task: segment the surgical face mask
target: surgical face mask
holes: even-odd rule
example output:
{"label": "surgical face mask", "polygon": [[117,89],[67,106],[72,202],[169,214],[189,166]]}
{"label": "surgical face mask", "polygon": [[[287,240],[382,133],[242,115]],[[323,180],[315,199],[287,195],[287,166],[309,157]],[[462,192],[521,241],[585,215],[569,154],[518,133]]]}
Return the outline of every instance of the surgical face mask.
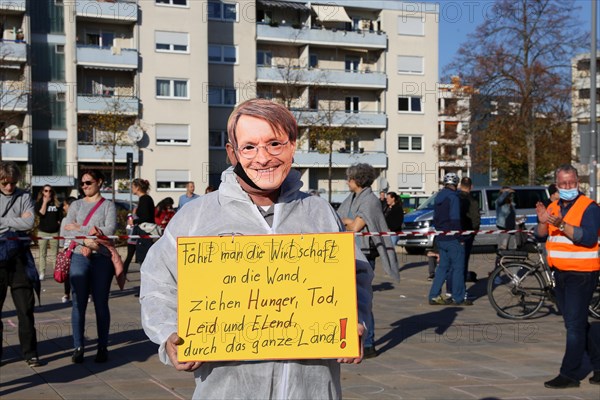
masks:
{"label": "surgical face mask", "polygon": [[571,201],[575,199],[579,193],[578,188],[574,188],[572,189],[559,189],[559,193],[560,199],[567,201]]}

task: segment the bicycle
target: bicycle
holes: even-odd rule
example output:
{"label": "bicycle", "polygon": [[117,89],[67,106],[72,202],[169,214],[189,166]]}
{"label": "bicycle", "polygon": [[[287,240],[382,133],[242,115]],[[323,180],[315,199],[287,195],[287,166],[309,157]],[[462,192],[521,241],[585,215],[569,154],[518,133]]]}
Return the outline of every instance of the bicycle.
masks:
{"label": "bicycle", "polygon": [[[488,299],[500,317],[511,319],[528,319],[538,312],[547,299],[555,304],[554,289],[555,284],[552,272],[544,261],[543,252],[543,244],[536,241],[533,235],[529,234],[527,239],[526,248],[534,247],[536,251],[532,252],[521,250],[498,250],[499,260],[496,267],[489,276],[487,286]],[[600,278],[589,307],[589,314],[596,318],[600,318]]]}

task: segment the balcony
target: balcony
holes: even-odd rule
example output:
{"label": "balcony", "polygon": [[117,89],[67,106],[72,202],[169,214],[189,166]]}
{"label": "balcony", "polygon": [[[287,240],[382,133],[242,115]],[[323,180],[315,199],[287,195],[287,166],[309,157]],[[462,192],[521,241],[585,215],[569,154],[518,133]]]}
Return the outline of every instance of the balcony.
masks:
{"label": "balcony", "polygon": [[257,42],[280,43],[299,45],[304,45],[309,44],[334,47],[350,47],[364,49],[387,49],[387,37],[386,33],[366,31],[351,31],[327,29],[311,29],[306,27],[297,29],[290,26],[272,26],[265,24],[257,24]]}
{"label": "balcony", "polygon": [[94,67],[106,69],[127,70],[134,70],[138,68],[138,51],[134,49],[123,49],[115,47],[104,47],[84,45],[77,45],[77,64],[81,66]]}
{"label": "balcony", "polygon": [[28,108],[28,96],[27,92],[20,90],[3,90],[0,94],[0,110],[3,111],[22,112],[26,112]]}
{"label": "balcony", "polygon": [[[95,113],[115,113],[136,116],[139,112],[139,99],[136,97],[114,96],[106,96],[78,94],[77,99],[77,107],[78,113],[86,114]],[[119,111],[115,111],[115,107],[119,107]]]}
{"label": "balcony", "polygon": [[385,74],[377,72],[336,70],[328,69],[296,69],[285,66],[257,66],[257,79],[258,83],[290,84],[301,85],[312,85],[342,87],[353,88],[368,88],[385,89],[387,85],[387,78]]}
{"label": "balcony", "polygon": [[8,14],[13,13],[17,14],[24,13],[26,9],[26,0],[0,0],[0,11]]}
{"label": "balcony", "polygon": [[[338,152],[334,152],[332,155],[332,162],[333,168],[346,168],[357,163],[367,163],[376,168],[387,168],[387,156],[385,152],[342,153]],[[294,155],[294,166],[301,168],[328,168],[329,164],[329,154],[324,154],[316,152],[297,151]]]}
{"label": "balcony", "polygon": [[0,67],[10,67],[10,65],[6,65],[6,63],[25,63],[27,60],[26,42],[20,41],[2,40],[0,43],[0,60],[2,61],[2,65]]}
{"label": "balcony", "polygon": [[109,21],[113,22],[130,23],[137,22],[138,18],[138,7],[135,0],[114,0],[110,1],[88,0],[78,0],[76,3],[76,13],[77,17],[92,21],[103,22]]}
{"label": "balcony", "polygon": [[[112,162],[111,146],[104,143],[78,143],[78,162]],[[115,163],[127,163],[127,152],[133,153],[133,162],[136,163],[139,161],[139,153],[136,146],[126,144],[116,147]]]}
{"label": "balcony", "polygon": [[29,148],[29,144],[24,141],[14,141],[4,141],[0,144],[1,148],[1,159],[4,161],[28,161]]}
{"label": "balcony", "polygon": [[387,126],[387,117],[385,113],[363,111],[357,113],[341,111],[336,111],[330,112],[326,111],[306,110],[291,110],[298,121],[299,126],[323,125],[326,120],[328,125],[335,126],[343,126],[351,128],[374,129],[385,129]]}

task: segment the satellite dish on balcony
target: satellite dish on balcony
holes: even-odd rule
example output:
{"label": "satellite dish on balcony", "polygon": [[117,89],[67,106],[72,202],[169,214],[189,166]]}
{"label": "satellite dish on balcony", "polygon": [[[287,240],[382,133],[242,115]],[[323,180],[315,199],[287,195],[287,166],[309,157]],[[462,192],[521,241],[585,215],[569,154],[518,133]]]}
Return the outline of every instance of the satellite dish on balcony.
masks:
{"label": "satellite dish on balcony", "polygon": [[16,139],[19,135],[20,134],[20,130],[18,126],[14,125],[11,125],[6,128],[5,129],[5,139],[8,140]]}
{"label": "satellite dish on balcony", "polygon": [[143,137],[144,133],[142,128],[138,125],[131,125],[127,130],[127,134],[130,139],[135,142],[139,142]]}

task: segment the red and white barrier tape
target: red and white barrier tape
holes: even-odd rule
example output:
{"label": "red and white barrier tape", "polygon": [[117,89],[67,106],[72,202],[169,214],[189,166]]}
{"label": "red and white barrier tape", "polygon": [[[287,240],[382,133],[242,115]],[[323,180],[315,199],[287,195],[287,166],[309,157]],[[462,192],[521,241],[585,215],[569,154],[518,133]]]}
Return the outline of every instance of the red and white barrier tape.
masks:
{"label": "red and white barrier tape", "polygon": [[[405,232],[401,231],[397,232],[360,232],[356,233],[356,236],[397,236],[401,237],[416,236],[447,235],[468,235],[473,234],[477,235],[498,234],[506,233],[510,234],[522,232],[532,232],[529,230],[481,230],[477,231],[473,230],[459,231],[431,231],[424,234],[424,233],[417,231],[409,231]],[[100,239],[119,239],[123,240],[132,239],[156,239],[162,237],[159,235],[116,235],[98,236],[88,235],[86,236],[32,236],[20,237],[0,238],[0,241],[13,240],[20,240],[24,241],[37,240],[65,240]]]}

